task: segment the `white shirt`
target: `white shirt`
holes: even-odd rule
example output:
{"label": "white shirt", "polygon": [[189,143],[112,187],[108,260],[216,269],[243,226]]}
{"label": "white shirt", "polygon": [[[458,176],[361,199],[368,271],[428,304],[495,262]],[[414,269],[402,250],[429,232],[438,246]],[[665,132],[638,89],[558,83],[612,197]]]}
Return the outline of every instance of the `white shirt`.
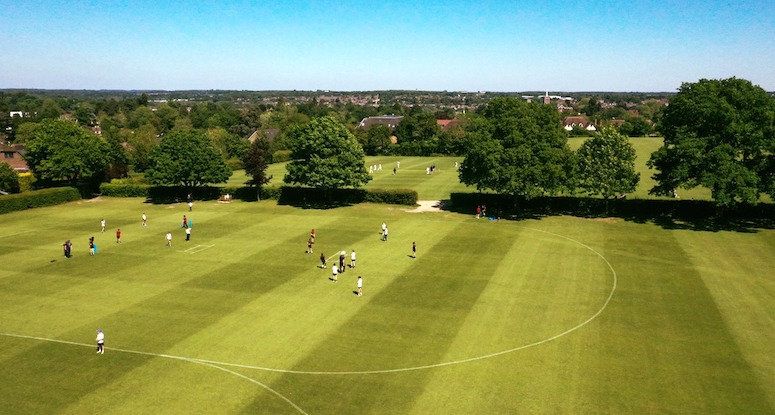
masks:
{"label": "white shirt", "polygon": [[104,341],[104,333],[102,332],[98,332],[97,335],[96,339],[98,343],[100,343]]}
{"label": "white shirt", "polygon": [[332,271],[333,275],[337,275],[338,273],[338,269],[337,265],[333,265],[332,267]]}
{"label": "white shirt", "polygon": [[101,226],[104,228],[106,224],[106,221],[104,220],[101,221]]}
{"label": "white shirt", "polygon": [[354,250],[351,255],[351,260],[354,261],[356,260],[356,254]]}
{"label": "white shirt", "polygon": [[147,219],[145,214],[142,215],[142,220],[145,221]]}
{"label": "white shirt", "polygon": [[387,224],[383,223],[382,226],[381,225],[383,231],[385,230],[387,226],[385,225]]}
{"label": "white shirt", "polygon": [[191,228],[189,227],[187,227],[185,231],[186,231],[186,234],[191,234]]}
{"label": "white shirt", "polygon": [[171,240],[172,239],[172,235],[171,233],[167,233],[166,238],[167,240]]}
{"label": "white shirt", "polygon": [[359,278],[357,281],[357,286],[358,288],[362,288],[363,282],[362,283],[362,278]]}

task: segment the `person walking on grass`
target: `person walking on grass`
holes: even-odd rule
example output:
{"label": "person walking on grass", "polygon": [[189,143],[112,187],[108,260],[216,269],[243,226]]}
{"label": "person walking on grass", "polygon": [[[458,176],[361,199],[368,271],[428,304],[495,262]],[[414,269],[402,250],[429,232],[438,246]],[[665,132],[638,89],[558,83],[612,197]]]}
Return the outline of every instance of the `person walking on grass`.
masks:
{"label": "person walking on grass", "polygon": [[357,294],[359,297],[362,296],[363,290],[363,283],[362,276],[359,276],[357,282]]}
{"label": "person walking on grass", "polygon": [[346,251],[341,251],[339,258],[339,271],[340,273],[344,273],[346,271],[345,260]]}
{"label": "person walking on grass", "polygon": [[388,237],[388,229],[386,226],[383,230],[382,241],[387,241]]}
{"label": "person walking on grass", "polygon": [[121,232],[119,227],[116,232],[116,243],[119,244],[121,243]]}
{"label": "person walking on grass", "polygon": [[95,254],[94,236],[93,236],[89,238],[89,254],[92,256],[96,255]]}
{"label": "person walking on grass", "polygon": [[313,252],[314,237],[310,237],[308,240],[308,245],[306,253],[308,254],[312,254]]}
{"label": "person walking on grass", "polygon": [[170,232],[169,231],[166,235],[166,245],[167,247],[171,247],[172,245],[172,233]]}
{"label": "person walking on grass", "polygon": [[106,221],[107,220],[103,219],[101,221],[101,231],[103,234],[106,230]]}
{"label": "person walking on grass", "polygon": [[104,339],[105,337],[103,332],[101,329],[97,329],[97,334],[96,338],[97,346],[97,353],[100,354],[104,354]]}
{"label": "person walking on grass", "polygon": [[324,254],[322,252],[320,256],[321,266],[319,266],[323,269],[327,268],[326,267],[326,258]]}
{"label": "person walking on grass", "polygon": [[142,216],[142,226],[145,227],[147,226],[147,217],[145,213],[143,213]]}
{"label": "person walking on grass", "polygon": [[411,256],[412,258],[416,258],[416,243],[414,242],[412,242],[412,252]]}
{"label": "person walking on grass", "polygon": [[350,266],[353,270],[355,268],[356,260],[356,254],[355,250],[352,250],[351,257],[351,262]]}
{"label": "person walking on grass", "polygon": [[186,241],[187,243],[190,239],[191,233],[191,227],[187,227],[185,229],[186,237]]}
{"label": "person walking on grass", "polygon": [[193,202],[189,200],[188,204],[189,212],[191,212],[193,207]]}
{"label": "person walking on grass", "polygon": [[338,268],[335,262],[332,266],[332,279],[334,283],[338,282]]}

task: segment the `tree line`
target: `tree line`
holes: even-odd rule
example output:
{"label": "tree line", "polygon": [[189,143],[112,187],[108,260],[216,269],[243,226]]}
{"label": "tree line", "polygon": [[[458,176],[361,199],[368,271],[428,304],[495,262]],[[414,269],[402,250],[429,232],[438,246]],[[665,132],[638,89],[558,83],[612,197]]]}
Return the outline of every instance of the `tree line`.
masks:
{"label": "tree line", "polygon": [[[226,160],[236,161],[252,177],[250,184],[259,186],[266,183],[265,169],[277,151],[285,151],[291,159],[284,181],[328,189],[364,185],[369,179],[362,157],[379,154],[412,155],[461,155],[465,157],[459,173],[461,182],[480,189],[527,198],[579,191],[608,199],[633,191],[639,179],[634,170],[634,151],[622,131],[607,127],[586,141],[576,153],[569,149],[559,112],[552,106],[511,97],[495,98],[466,115],[442,111],[431,112],[421,106],[380,108],[353,105],[323,106],[312,101],[302,105],[236,107],[225,103],[204,102],[189,105],[171,101],[149,108],[147,95],[92,103],[75,103],[74,120],[29,118],[15,127],[15,141],[28,143],[27,160],[38,179],[100,180],[127,175],[128,171],[143,172],[154,183],[190,186],[227,181],[230,173]],[[669,105],[655,114],[657,130],[665,137],[664,145],[649,159],[657,184],[650,193],[668,196],[678,188],[709,187],[717,205],[756,204],[762,194],[773,196],[775,185],[775,106],[772,96],[746,80],[734,78],[684,83],[671,99]],[[404,117],[394,131],[383,125],[361,130],[354,127],[361,118],[382,113],[398,113]],[[443,131],[435,120],[450,117],[460,120],[459,126]],[[41,103],[54,115],[64,109],[45,99]],[[251,144],[245,138],[251,131],[260,131],[259,138]],[[101,127],[101,138],[83,127]],[[15,104],[30,97],[20,94]],[[276,131],[272,140],[267,136],[270,130]]]}

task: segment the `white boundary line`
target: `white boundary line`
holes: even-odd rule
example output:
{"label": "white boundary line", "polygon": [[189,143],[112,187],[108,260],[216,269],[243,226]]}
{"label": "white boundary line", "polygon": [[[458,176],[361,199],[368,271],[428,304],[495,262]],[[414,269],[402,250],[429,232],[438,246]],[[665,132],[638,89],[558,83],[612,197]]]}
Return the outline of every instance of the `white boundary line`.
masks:
{"label": "white boundary line", "polygon": [[210,248],[214,246],[214,244],[210,245],[197,245],[185,250],[179,251],[180,252],[185,252],[190,254],[194,254],[205,250]]}
{"label": "white boundary line", "polygon": [[[234,371],[219,366],[212,362],[201,361],[194,359],[178,356],[145,352],[116,348],[108,348],[112,352],[121,352],[148,356],[165,358],[199,364],[220,370],[249,381],[265,389],[283,400],[293,407],[302,414],[308,415],[304,410],[284,396],[267,385],[249,377]],[[23,335],[8,333],[0,333],[1,336],[20,338],[72,345],[94,348],[93,345],[62,340],[32,336]]]}
{"label": "white boundary line", "polygon": [[[404,372],[449,366],[482,360],[522,350],[547,343],[569,334],[585,326],[598,317],[608,306],[616,290],[618,278],[615,270],[608,260],[601,254],[589,246],[569,237],[546,231],[536,229],[526,228],[528,230],[543,233],[565,239],[581,246],[592,252],[603,260],[611,271],[613,279],[611,291],[599,310],[586,320],[573,327],[551,337],[528,344],[497,352],[458,360],[418,366],[392,369],[355,371],[309,371],[281,369],[201,359],[112,348],[111,350],[152,356],[163,357],[214,366],[226,371],[222,366],[234,367],[278,373],[309,375],[348,375],[381,374]],[[1,333],[0,336],[5,336],[32,339],[84,346],[92,346],[79,343],[38,337]],[[281,395],[268,387],[255,381],[259,384],[281,397],[303,413],[299,408]]]}

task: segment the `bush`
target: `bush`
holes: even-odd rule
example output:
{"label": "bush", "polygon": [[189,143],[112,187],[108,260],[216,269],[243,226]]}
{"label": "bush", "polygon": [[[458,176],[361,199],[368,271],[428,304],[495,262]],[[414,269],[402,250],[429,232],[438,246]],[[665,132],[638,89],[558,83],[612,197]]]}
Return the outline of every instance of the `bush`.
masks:
{"label": "bush", "polygon": [[115,183],[113,182],[119,181],[114,179],[111,183],[104,183],[100,185],[100,192],[102,196],[121,197],[149,197],[151,185],[147,185],[126,183],[128,184]]}
{"label": "bush", "polygon": [[278,150],[272,154],[272,163],[279,163],[289,161],[291,158],[291,151],[289,150]]}
{"label": "bush", "polygon": [[235,158],[231,158],[226,161],[226,163],[228,168],[232,171],[240,170],[244,168],[244,166],[242,160]]}
{"label": "bush", "polygon": [[3,196],[0,197],[0,213],[5,213],[39,207],[51,206],[81,199],[79,192],[76,188],[70,187],[63,187],[59,188],[53,188],[27,192],[18,194]]}
{"label": "bush", "polygon": [[365,202],[392,204],[407,205],[413,206],[417,204],[418,196],[416,191],[408,189],[395,189],[391,190],[375,189],[367,191]]}
{"label": "bush", "polygon": [[25,192],[28,191],[33,190],[33,186],[36,180],[32,173],[21,173],[18,178],[19,180],[19,187],[21,192]]}

